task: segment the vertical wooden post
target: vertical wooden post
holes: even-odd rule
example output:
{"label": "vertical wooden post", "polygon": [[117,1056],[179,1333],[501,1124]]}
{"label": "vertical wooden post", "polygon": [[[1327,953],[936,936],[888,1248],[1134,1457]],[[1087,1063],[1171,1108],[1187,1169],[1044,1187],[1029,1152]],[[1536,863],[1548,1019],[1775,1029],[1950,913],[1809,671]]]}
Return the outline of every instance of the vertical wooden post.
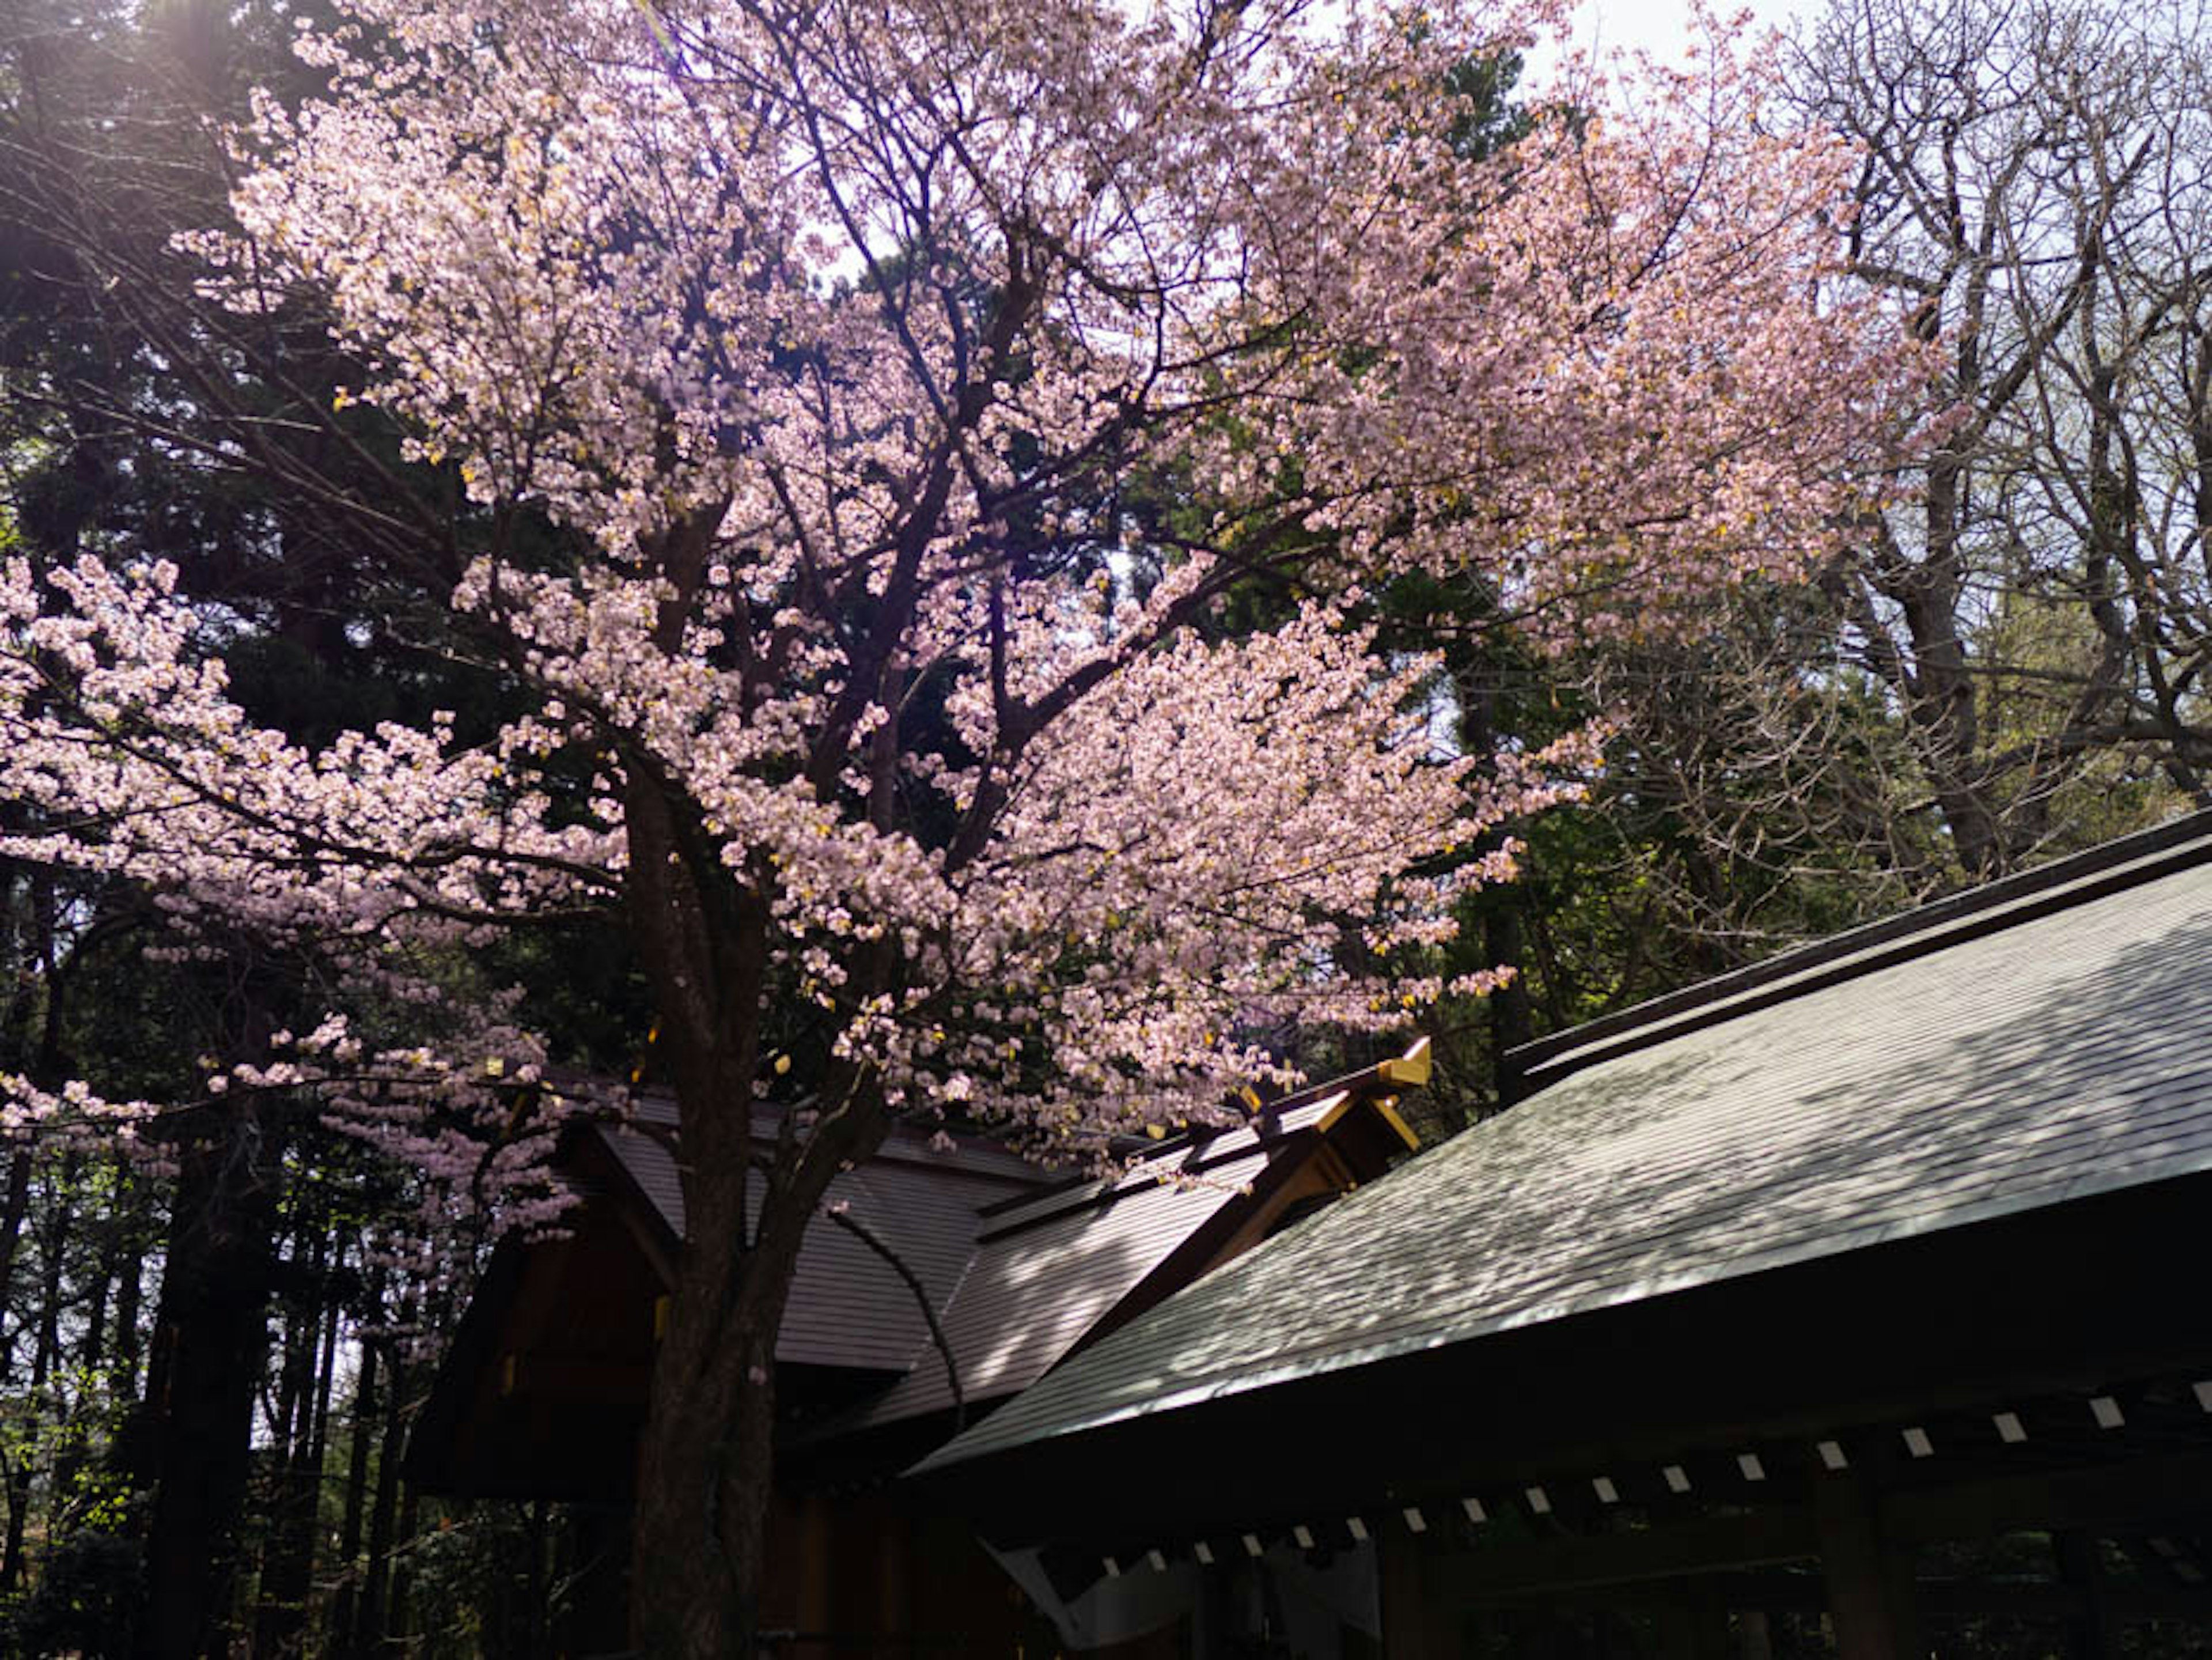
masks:
{"label": "vertical wooden post", "polygon": [[1431,1595],[1433,1583],[1443,1570],[1420,1541],[1396,1529],[1383,1529],[1373,1546],[1377,1554],[1383,1651],[1394,1660],[1452,1660],[1459,1652],[1456,1630],[1439,1606],[1444,1599]]}
{"label": "vertical wooden post", "polygon": [[2104,1575],[2095,1538],[2076,1530],[2055,1534],[2052,1543],[2061,1580],[2082,1594],[2082,1612],[2070,1621],[2069,1652],[2073,1660],[2103,1660],[2118,1652],[2116,1635],[2104,1590]]}
{"label": "vertical wooden post", "polygon": [[820,1493],[808,1492],[799,1499],[799,1598],[794,1625],[804,1633],[827,1633],[836,1627],[836,1589],[833,1584],[836,1563],[834,1519],[829,1500]]}
{"label": "vertical wooden post", "polygon": [[910,1581],[910,1523],[906,1514],[895,1505],[878,1503],[879,1524],[878,1559],[878,1633],[886,1637],[909,1637],[914,1626]]}
{"label": "vertical wooden post", "polygon": [[1910,1554],[1882,1536],[1875,1488],[1856,1469],[1823,1476],[1814,1485],[1815,1517],[1839,1660],[1925,1660],[1929,1651],[1920,1629]]}

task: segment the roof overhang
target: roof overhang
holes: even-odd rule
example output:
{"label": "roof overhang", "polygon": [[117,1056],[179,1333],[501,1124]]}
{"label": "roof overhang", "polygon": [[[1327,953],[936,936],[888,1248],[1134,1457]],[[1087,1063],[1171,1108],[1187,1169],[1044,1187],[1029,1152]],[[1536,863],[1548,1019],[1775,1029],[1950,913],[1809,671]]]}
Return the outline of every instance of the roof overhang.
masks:
{"label": "roof overhang", "polygon": [[[1211,1536],[1233,1537],[1413,1505],[1455,1513],[1468,1497],[1514,1495],[1537,1483],[1580,1483],[1705,1452],[1785,1441],[1810,1448],[1851,1428],[2071,1391],[2084,1399],[2116,1379],[2166,1373],[2212,1376],[2212,1300],[2178,1292],[2173,1268],[2212,1253],[2212,1175],[2196,1175],[2089,1197],[1465,1341],[980,1450],[957,1440],[915,1473],[931,1497],[972,1515],[996,1544],[1109,1554]],[[1097,1484],[1098,1468],[1143,1468],[1143,1481]]]}

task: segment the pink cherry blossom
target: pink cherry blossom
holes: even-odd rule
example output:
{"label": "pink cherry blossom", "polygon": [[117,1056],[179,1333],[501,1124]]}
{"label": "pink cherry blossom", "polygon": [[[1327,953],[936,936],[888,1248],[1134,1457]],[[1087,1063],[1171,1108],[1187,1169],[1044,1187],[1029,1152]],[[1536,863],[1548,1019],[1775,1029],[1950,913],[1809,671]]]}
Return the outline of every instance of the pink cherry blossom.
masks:
{"label": "pink cherry blossom", "polygon": [[[244,311],[313,302],[423,461],[452,467],[471,503],[543,514],[558,553],[485,552],[450,594],[453,635],[530,693],[536,712],[470,749],[448,721],[350,734],[312,752],[249,721],[230,699],[210,628],[159,565],[0,571],[0,777],[52,827],[0,842],[9,856],[127,873],[162,894],[185,945],[210,921],[313,947],[335,965],[331,1015],[280,1054],[230,1058],[209,1087],[322,1091],[333,1120],[429,1172],[440,1195],[543,1218],[529,1172],[558,1129],[543,1045],[497,1006],[459,1019],[418,965],[558,907],[622,905],[659,1007],[694,1231],[671,1316],[642,1480],[655,1492],[700,1478],[684,1447],[759,1404],[791,1250],[830,1180],[902,1114],[994,1118],[1064,1156],[1097,1155],[1129,1128],[1216,1116],[1232,1084],[1291,1076],[1255,1036],[1285,1021],[1383,1031],[1447,991],[1425,967],[1467,885],[1511,876],[1511,842],[1468,864],[1459,852],[1577,791],[1590,745],[1469,757],[1440,740],[1431,661],[1383,656],[1358,622],[1360,587],[1406,570],[1477,575],[1540,641],[1664,627],[1676,597],[1802,569],[1826,547],[1895,430],[1915,363],[1892,319],[1837,287],[1835,230],[1854,157],[1829,137],[1778,129],[1729,53],[1621,97],[1590,75],[1496,158],[1461,154],[1443,77],[1463,56],[1525,45],[1544,10],[1434,5],[775,4],[759,0],[345,0],[336,27],[299,36],[329,94],[240,134],[235,228],[198,235],[210,298]],[[350,1035],[348,996],[419,1014],[422,1043],[364,1044]],[[1220,640],[1224,599],[1243,587],[1277,594],[1274,628]],[[641,1549],[725,1571],[665,1531],[707,1503],[641,1521]],[[61,1103],[13,1081],[16,1113],[130,1116],[128,1104]],[[589,759],[589,799],[556,800],[553,755]]]}

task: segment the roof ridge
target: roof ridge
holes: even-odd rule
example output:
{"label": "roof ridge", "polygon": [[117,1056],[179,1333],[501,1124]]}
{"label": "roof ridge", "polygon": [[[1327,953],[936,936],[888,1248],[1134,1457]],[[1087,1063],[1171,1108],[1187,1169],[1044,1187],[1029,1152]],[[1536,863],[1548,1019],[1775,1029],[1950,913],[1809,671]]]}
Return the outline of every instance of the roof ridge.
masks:
{"label": "roof ridge", "polygon": [[1953,944],[2024,923],[2212,860],[2212,809],[2206,809],[1792,949],[1506,1051],[1509,1078],[1518,1085],[1506,1105],[1591,1064],[1933,952]]}

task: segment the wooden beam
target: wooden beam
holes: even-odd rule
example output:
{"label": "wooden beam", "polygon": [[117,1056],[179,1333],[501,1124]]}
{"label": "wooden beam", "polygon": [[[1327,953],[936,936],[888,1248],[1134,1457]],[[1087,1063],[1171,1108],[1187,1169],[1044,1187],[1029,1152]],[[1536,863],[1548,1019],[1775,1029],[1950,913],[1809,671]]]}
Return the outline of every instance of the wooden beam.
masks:
{"label": "wooden beam", "polygon": [[1477,1548],[1455,1557],[1453,1602],[1458,1609],[1473,1609],[1510,1601],[1634,1582],[1662,1580],[1814,1558],[1819,1550],[1813,1512],[1799,1505],[1692,1520],[1657,1527]]}
{"label": "wooden beam", "polygon": [[2212,1451],[2149,1455],[2124,1462],[1892,1492],[1882,1501],[1883,1529],[1900,1538],[1917,1541],[1986,1536],[2025,1529],[2111,1533],[2138,1530],[2146,1520],[2202,1513],[2212,1492]]}
{"label": "wooden beam", "polygon": [[[2060,1621],[2080,1616],[2087,1604],[2081,1588],[2058,1581],[2011,1578],[1938,1578],[1916,1580],[1915,1595],[1922,1616],[2023,1616]],[[1825,1580],[1814,1573],[1760,1570],[1717,1576],[1702,1582],[1709,1596],[1729,1610],[1819,1614],[1829,1610]],[[2212,1588],[2133,1581],[2105,1580],[2098,1596],[2108,1625],[2160,1620],[2212,1623]],[[1578,1606],[1646,1610],[1663,1606],[1674,1595],[1673,1588],[1649,1582],[1585,1590],[1575,1595]]]}
{"label": "wooden beam", "polygon": [[[1862,1483],[1852,1490],[1877,1505],[1876,1530],[1893,1549],[1934,1540],[1986,1537],[2019,1529],[2137,1531],[2146,1520],[2203,1511],[2212,1490],[2212,1454],[2148,1456],[2129,1463],[1885,1492]],[[1480,1607],[1592,1587],[1729,1572],[1820,1557],[1823,1541],[1813,1509],[1777,1505],[1732,1516],[1705,1517],[1623,1531],[1474,1548],[1455,1559],[1467,1606]],[[1824,1475],[1816,1487],[1833,1490],[1850,1472]]]}
{"label": "wooden beam", "polygon": [[501,1369],[501,1395],[592,1404],[642,1405],[648,1396],[649,1372],[646,1367],[632,1363],[550,1358],[521,1353],[504,1356]]}
{"label": "wooden beam", "polygon": [[1422,1087],[1431,1081],[1433,1062],[1431,1038],[1423,1035],[1401,1056],[1382,1062],[1376,1068],[1377,1074],[1385,1084],[1405,1087]]}

